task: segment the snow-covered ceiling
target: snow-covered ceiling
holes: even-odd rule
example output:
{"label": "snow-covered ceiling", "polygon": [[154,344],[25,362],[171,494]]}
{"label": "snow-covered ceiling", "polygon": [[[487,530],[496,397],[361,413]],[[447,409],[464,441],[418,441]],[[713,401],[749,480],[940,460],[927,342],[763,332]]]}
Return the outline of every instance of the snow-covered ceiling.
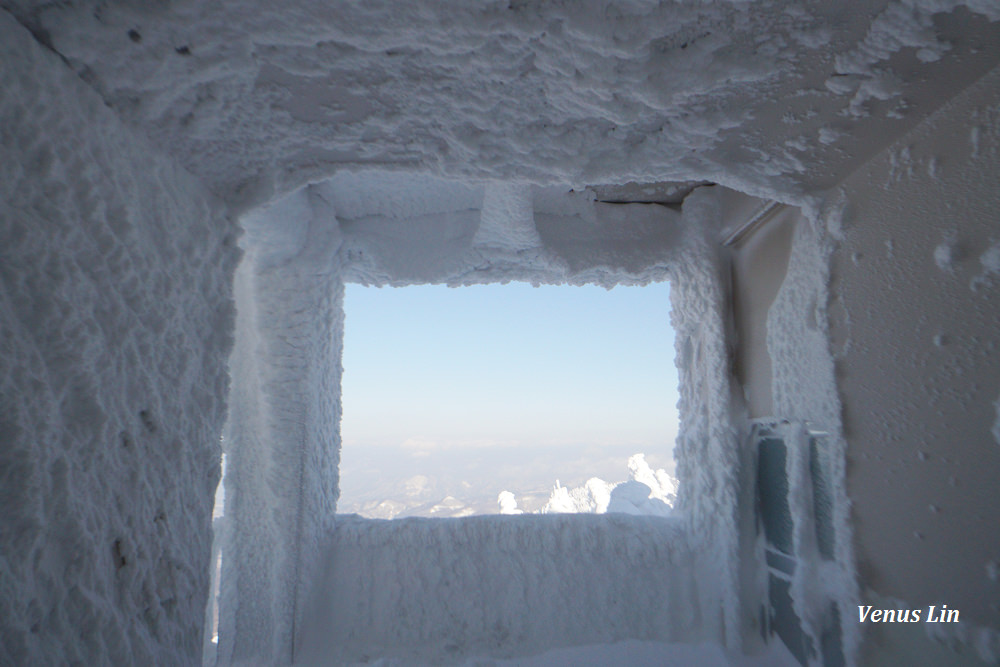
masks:
{"label": "snow-covered ceiling", "polygon": [[1000,61],[1000,3],[995,0],[727,1],[569,0],[431,0],[423,2],[198,0],[83,0],[64,2],[0,0],[37,38],[61,55],[122,117],[231,201],[253,204],[348,168],[406,169],[464,178],[499,178],[540,183],[590,184],[705,179],[752,189],[827,188]]}

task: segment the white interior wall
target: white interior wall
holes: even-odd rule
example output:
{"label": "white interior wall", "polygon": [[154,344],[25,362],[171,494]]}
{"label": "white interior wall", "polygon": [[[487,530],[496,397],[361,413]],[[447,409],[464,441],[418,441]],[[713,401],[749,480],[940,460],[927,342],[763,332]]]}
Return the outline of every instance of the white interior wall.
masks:
{"label": "white interior wall", "polygon": [[[1000,506],[996,501],[996,482],[1000,474],[1000,441],[997,404],[1000,394],[1000,232],[998,176],[1000,172],[1000,71],[994,71],[945,105],[918,128],[864,166],[841,185],[848,201],[842,241],[833,256],[834,321],[843,333],[833,339],[848,447],[848,489],[852,500],[861,583],[870,593],[899,601],[901,607],[923,608],[936,603],[960,610],[963,624],[1000,630],[1000,586],[995,573],[1000,554]],[[879,651],[890,635],[875,630],[868,651]],[[922,628],[906,641],[919,641]]]}
{"label": "white interior wall", "polygon": [[123,126],[114,113],[56,55],[42,48],[24,28],[0,11],[0,664],[131,664],[192,665],[200,659],[203,608],[208,594],[212,499],[217,481],[226,388],[225,364],[232,328],[232,272],[236,262],[235,226],[224,209],[197,181]]}
{"label": "white interior wall", "polygon": [[[785,207],[768,220],[766,224],[737,245],[732,257],[733,306],[736,341],[735,373],[740,384],[748,415],[752,419],[778,416],[774,412],[771,360],[767,347],[767,315],[787,272],[795,228],[801,217],[799,208]],[[733,215],[736,223],[747,220],[753,215],[754,208],[745,207],[739,211],[733,211],[726,216]]]}

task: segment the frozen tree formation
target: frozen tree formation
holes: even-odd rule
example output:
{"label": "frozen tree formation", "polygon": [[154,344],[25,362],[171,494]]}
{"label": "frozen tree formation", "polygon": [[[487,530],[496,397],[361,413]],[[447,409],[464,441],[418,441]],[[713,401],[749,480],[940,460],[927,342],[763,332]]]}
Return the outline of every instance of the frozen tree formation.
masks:
{"label": "frozen tree formation", "polygon": [[[985,665],[1000,661],[1000,502],[1000,217],[1000,5],[994,0],[607,0],[239,1],[0,0],[0,665],[178,665]],[[516,497],[503,494],[498,515],[383,521],[338,513],[344,287],[514,282],[611,287],[669,281],[680,395],[675,481],[633,457],[627,482],[555,489],[546,514],[518,513]],[[224,507],[213,513],[225,453]]]}
{"label": "frozen tree formation", "polygon": [[[583,486],[569,489],[556,481],[555,486],[541,513],[592,513],[601,514],[613,512],[637,515],[651,515],[668,516],[677,498],[678,481],[661,468],[653,472],[642,454],[636,454],[628,459],[629,480],[621,482],[608,482],[596,477],[590,478]],[[508,491],[502,491],[498,500],[501,514],[522,513],[517,507],[515,495]]]}
{"label": "frozen tree formation", "polygon": [[524,512],[517,507],[517,501],[515,496],[512,492],[504,490],[498,495],[499,514],[514,515],[522,514]]}

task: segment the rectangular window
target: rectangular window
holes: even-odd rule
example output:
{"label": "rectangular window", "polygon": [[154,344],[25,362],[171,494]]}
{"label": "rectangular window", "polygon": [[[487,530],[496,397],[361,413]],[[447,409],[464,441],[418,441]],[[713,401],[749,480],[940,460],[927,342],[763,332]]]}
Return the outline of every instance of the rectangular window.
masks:
{"label": "rectangular window", "polygon": [[339,511],[377,519],[411,516],[457,517],[500,512],[583,511],[665,512],[676,492],[671,453],[678,426],[676,372],[668,283],[655,283],[644,287],[542,286],[513,283],[452,288],[429,285],[396,288],[346,287],[342,443]]}

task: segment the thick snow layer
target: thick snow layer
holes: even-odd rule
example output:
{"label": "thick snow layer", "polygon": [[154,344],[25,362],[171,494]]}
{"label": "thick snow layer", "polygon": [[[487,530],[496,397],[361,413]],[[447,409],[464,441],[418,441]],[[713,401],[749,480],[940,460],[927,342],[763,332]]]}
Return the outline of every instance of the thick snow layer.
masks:
{"label": "thick snow layer", "polygon": [[773,190],[800,183],[829,186],[995,64],[1000,52],[991,37],[998,11],[990,0],[873,0],[861,11],[849,3],[753,2],[671,2],[599,0],[584,3],[438,0],[416,4],[296,0],[278,5],[262,1],[176,2],[161,6],[81,0],[71,3],[7,0],[3,4],[78,71],[113,108],[231,200],[259,204],[347,168],[373,167],[535,183],[598,183],[701,179]]}
{"label": "thick snow layer", "polygon": [[219,203],[191,176],[130,131],[58,57],[44,49],[6,13],[0,12],[0,407],[0,663],[7,665],[106,664],[192,665],[200,659],[202,614],[207,596],[212,499],[219,476],[220,441],[226,391],[225,361],[232,331],[231,279],[236,258],[235,227]]}
{"label": "thick snow layer", "polygon": [[656,517],[573,515],[533,515],[525,516],[485,516],[443,520],[414,518],[384,521],[339,516],[327,554],[327,581],[314,589],[312,618],[295,656],[307,664],[343,664],[374,658],[404,659],[419,664],[456,663],[468,657],[508,658],[535,654],[552,648],[635,639],[665,642],[707,640],[703,615],[717,612],[701,607],[696,591],[701,582],[694,576],[698,559],[688,545],[682,520]]}

